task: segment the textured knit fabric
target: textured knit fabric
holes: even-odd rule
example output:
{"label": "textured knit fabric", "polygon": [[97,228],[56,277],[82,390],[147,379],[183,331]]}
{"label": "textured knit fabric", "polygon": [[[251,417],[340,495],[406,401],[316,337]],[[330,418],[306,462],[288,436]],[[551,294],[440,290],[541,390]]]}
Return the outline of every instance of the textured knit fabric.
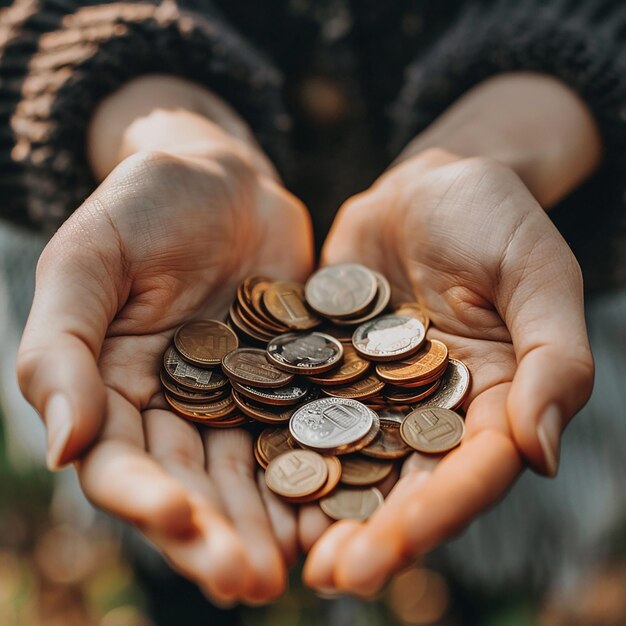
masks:
{"label": "textured knit fabric", "polygon": [[[452,0],[383,2],[372,0],[181,0],[108,3],[98,0],[16,0],[0,12],[0,214],[14,222],[51,232],[81,203],[95,185],[85,155],[85,137],[89,119],[100,100],[132,77],[151,72],[171,73],[198,81],[225,99],[245,118],[291,188],[312,210],[318,244],[323,238],[336,209],[345,198],[370,184],[402,146],[468,89],[494,74],[528,69],[556,76],[577,91],[595,114],[607,155],[599,174],[554,210],[553,218],[580,258],[589,288],[605,288],[626,283],[626,218],[623,168],[626,139],[626,18],[620,2],[609,0],[513,0],[461,2]],[[316,117],[306,97],[309,81],[321,78],[331,82],[346,105],[334,121]]]}

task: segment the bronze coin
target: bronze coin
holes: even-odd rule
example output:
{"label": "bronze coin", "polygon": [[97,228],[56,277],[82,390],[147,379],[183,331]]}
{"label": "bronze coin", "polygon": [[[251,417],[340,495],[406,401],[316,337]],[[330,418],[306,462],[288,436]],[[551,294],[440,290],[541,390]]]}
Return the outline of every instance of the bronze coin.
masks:
{"label": "bronze coin", "polygon": [[320,454],[307,450],[298,449],[285,452],[274,459],[268,465],[265,475],[266,484],[273,492],[285,497],[302,497],[313,493],[324,485],[328,477],[328,467]]}
{"label": "bronze coin", "polygon": [[340,460],[342,468],[341,479],[342,484],[350,486],[367,486],[377,484],[386,478],[391,472],[394,466],[393,462],[372,459],[355,454],[342,456]]}
{"label": "bronze coin", "polygon": [[318,490],[310,495],[292,498],[283,496],[284,501],[294,504],[303,504],[315,501],[327,496],[336,488],[339,483],[341,477],[342,467],[341,463],[337,457],[333,456],[325,456],[323,457],[328,469],[328,477],[325,484]]}
{"label": "bronze coin", "polygon": [[172,344],[165,352],[163,359],[163,367],[168,376],[178,385],[190,391],[197,392],[212,392],[228,385],[228,379],[220,369],[207,369],[197,367],[185,361]]}
{"label": "bronze coin", "polygon": [[375,361],[392,361],[402,359],[416,352],[421,346],[425,339],[425,331],[423,325],[415,318],[392,315],[386,315],[364,323],[355,330],[353,337],[353,344],[358,353],[367,359]]}
{"label": "bronze coin", "polygon": [[290,434],[288,428],[265,428],[259,435],[256,441],[256,446],[260,457],[264,460],[266,465],[271,461],[283,453],[291,450],[298,449],[297,445]]}
{"label": "bronze coin", "polygon": [[371,270],[377,279],[377,294],[375,300],[366,313],[355,318],[328,318],[332,323],[338,326],[352,326],[359,325],[380,315],[385,311],[389,303],[391,294],[391,288],[387,279],[381,273]]}
{"label": "bronze coin", "polygon": [[324,316],[338,318],[353,317],[365,312],[376,296],[378,286],[375,274],[367,268],[358,264],[348,263],[325,267],[317,271],[310,277],[305,286],[305,293],[307,302],[315,311]]}
{"label": "bronze coin", "polygon": [[418,302],[406,302],[399,305],[394,312],[396,315],[413,317],[419,321],[424,325],[425,330],[428,330],[430,323],[430,319],[424,308]]}
{"label": "bronze coin", "polygon": [[289,329],[284,325],[279,323],[273,318],[269,314],[266,310],[263,303],[264,295],[268,288],[272,285],[273,281],[269,280],[258,281],[253,284],[250,290],[251,305],[252,309],[258,318],[262,319],[267,325],[272,327],[274,334],[287,332]]}
{"label": "bronze coin", "polygon": [[361,358],[356,351],[351,345],[345,345],[343,357],[341,364],[328,372],[316,375],[308,376],[310,381],[321,386],[328,386],[345,385],[353,382],[364,376],[371,366],[371,362]]}
{"label": "bronze coin", "polygon": [[426,453],[439,453],[446,452],[457,446],[462,440],[465,429],[464,422],[460,416],[451,410],[433,407],[417,409],[408,414],[400,426],[400,433],[405,443],[414,449]]}
{"label": "bronze coin", "polygon": [[259,449],[255,445],[254,452],[255,459],[257,463],[261,468],[266,469],[268,464],[268,463],[261,455]]}
{"label": "bronze coin", "polygon": [[385,387],[384,396],[386,402],[397,405],[407,405],[419,402],[434,395],[437,391],[441,384],[441,379],[437,379],[434,383],[430,383],[416,388],[411,388]]}
{"label": "bronze coin", "polygon": [[288,423],[291,416],[298,407],[296,406],[271,406],[259,403],[252,400],[233,390],[232,392],[235,403],[242,412],[255,420],[270,424]]}
{"label": "bronze coin", "polygon": [[370,517],[383,503],[384,499],[380,491],[376,487],[362,488],[354,488],[340,487],[330,495],[320,500],[320,506],[323,512],[331,518],[335,520],[348,519],[352,519],[364,521]]}
{"label": "bronze coin", "polygon": [[312,375],[327,372],[340,363],[343,356],[343,345],[331,336],[316,332],[306,333],[287,333],[274,338],[267,345],[268,360],[282,370],[292,373],[304,375]]}
{"label": "bronze coin", "polygon": [[240,313],[250,325],[276,334],[288,331],[286,327],[269,318],[264,312],[258,312],[253,303],[252,296],[252,291],[256,286],[261,298],[264,291],[272,281],[263,277],[252,276],[245,279],[239,287],[237,291],[237,299],[238,309]]}
{"label": "bronze coin", "polygon": [[278,388],[260,388],[242,384],[233,380],[231,383],[234,390],[250,399],[263,404],[282,406],[291,406],[299,403],[309,394],[310,388],[306,385],[298,383],[294,383]]}
{"label": "bronze coin", "polygon": [[309,309],[305,301],[303,285],[293,282],[275,281],[263,292],[263,303],[268,313],[282,324],[293,330],[309,330],[321,324],[322,320]]}
{"label": "bronze coin", "polygon": [[198,367],[203,367],[219,365],[224,356],[238,347],[239,343],[236,334],[225,324],[215,320],[203,320],[184,324],[178,328],[174,336],[174,344],[182,357]]}
{"label": "bronze coin", "polygon": [[405,383],[415,383],[429,379],[437,373],[443,374],[448,360],[448,350],[446,345],[440,341],[434,340],[426,340],[418,352],[411,358],[399,361],[377,364],[376,371],[379,377],[386,382],[398,385]]}
{"label": "bronze coin", "polygon": [[379,393],[386,385],[373,374],[346,385],[332,387],[322,388],[322,392],[329,396],[344,398],[349,398],[357,400],[364,400],[372,397]]}
{"label": "bronze coin", "polygon": [[430,406],[453,410],[461,406],[465,400],[470,390],[471,384],[471,376],[469,370],[465,364],[459,360],[450,357],[447,368],[441,380],[441,384],[438,390],[432,395],[414,406],[414,408],[423,408]]}
{"label": "bronze coin", "polygon": [[[393,460],[402,458],[409,454],[411,450],[402,439],[400,433],[400,422],[393,419],[387,419],[381,416],[380,419],[380,430],[378,435],[371,444],[360,451],[362,454],[373,458]],[[404,413],[398,412],[399,416],[404,420]]]}
{"label": "bronze coin", "polygon": [[171,396],[178,400],[182,400],[183,402],[200,403],[215,400],[225,396],[230,392],[229,386],[226,385],[214,391],[205,391],[201,392],[197,391],[191,391],[175,383],[167,374],[163,369],[160,373],[160,380],[165,391]]}
{"label": "bronze coin", "polygon": [[229,319],[236,332],[246,340],[252,343],[257,343],[265,345],[274,335],[273,334],[262,330],[249,324],[241,317],[240,312],[236,304],[233,304],[229,310]]}
{"label": "bronze coin", "polygon": [[165,392],[165,398],[170,405],[178,414],[194,421],[204,422],[216,419],[225,418],[235,412],[237,408],[231,395],[217,401],[201,404],[181,402],[171,397]]}
{"label": "bronze coin", "polygon": [[235,428],[250,423],[250,419],[246,416],[241,414],[235,414],[224,417],[201,422],[206,426],[212,428]]}
{"label": "bronze coin", "polygon": [[231,379],[243,384],[247,384],[255,387],[272,388],[285,386],[293,380],[294,375],[282,371],[267,361],[265,350],[250,348],[239,348],[226,355],[222,360],[222,368],[225,374]]}

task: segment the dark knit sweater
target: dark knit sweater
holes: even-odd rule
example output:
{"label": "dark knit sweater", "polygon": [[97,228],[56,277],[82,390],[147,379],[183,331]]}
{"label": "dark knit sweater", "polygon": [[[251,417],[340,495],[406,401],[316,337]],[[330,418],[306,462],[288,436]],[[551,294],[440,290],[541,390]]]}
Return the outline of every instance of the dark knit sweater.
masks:
{"label": "dark knit sweater", "polygon": [[[469,88],[498,72],[528,70],[552,74],[576,89],[594,114],[604,141],[605,158],[599,173],[552,212],[553,218],[580,258],[589,287],[596,289],[626,285],[626,178],[623,173],[626,151],[626,13],[618,0],[513,0],[494,2],[403,0],[172,0],[116,3],[67,0],[17,0],[0,10],[0,215],[14,222],[52,232],[84,199],[95,185],[85,157],[86,129],[97,102],[129,79],[149,72],[171,73],[198,81],[228,101],[247,121],[291,188],[311,207],[317,238],[321,241],[341,201],[370,184],[399,150]],[[330,112],[310,92],[331,92]]]}

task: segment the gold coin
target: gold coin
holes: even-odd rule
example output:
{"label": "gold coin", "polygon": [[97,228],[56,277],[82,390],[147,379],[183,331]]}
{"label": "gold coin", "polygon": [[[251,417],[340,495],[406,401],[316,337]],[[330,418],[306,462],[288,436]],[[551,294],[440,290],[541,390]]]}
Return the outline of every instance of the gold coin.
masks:
{"label": "gold coin", "polygon": [[294,282],[278,281],[270,284],[263,294],[263,303],[268,313],[282,324],[293,330],[309,330],[321,324],[322,320],[309,309],[305,301],[303,285]]}
{"label": "gold coin", "polygon": [[222,399],[215,401],[201,404],[182,402],[175,399],[165,392],[164,395],[166,400],[177,413],[193,421],[204,422],[224,418],[235,412],[236,406],[231,394]]}
{"label": "gold coin", "polygon": [[350,486],[369,486],[380,482],[386,478],[391,472],[393,468],[393,463],[388,461],[382,461],[364,457],[357,454],[342,456],[340,460],[342,468],[341,481],[344,484]]}
{"label": "gold coin", "polygon": [[422,323],[427,331],[430,324],[430,319],[424,308],[418,302],[406,302],[399,305],[394,312],[396,315],[413,317]]}
{"label": "gold coin", "polygon": [[361,450],[361,454],[371,457],[381,459],[396,459],[403,458],[411,452],[411,448],[404,442],[400,434],[400,422],[380,416],[380,430],[378,435],[371,444]]}
{"label": "gold coin", "polygon": [[367,520],[383,503],[384,499],[380,491],[376,487],[362,488],[348,488],[340,487],[330,495],[320,500],[320,506],[323,512],[333,519],[338,520],[344,519]]}
{"label": "gold coin", "polygon": [[284,501],[294,504],[303,504],[315,501],[327,496],[336,488],[340,481],[342,470],[342,465],[338,458],[334,456],[325,456],[323,457],[328,469],[328,477],[325,484],[317,491],[307,496],[297,497],[292,498],[283,496]]}
{"label": "gold coin", "polygon": [[352,345],[344,345],[343,360],[339,366],[328,372],[316,375],[307,376],[310,381],[321,386],[326,386],[345,385],[359,379],[368,371],[372,363],[360,357]]}
{"label": "gold coin", "polygon": [[324,485],[328,477],[328,468],[321,455],[308,450],[292,450],[282,454],[271,461],[268,465],[265,476],[266,484],[273,492],[285,497],[302,497],[313,493]]}
{"label": "gold coin", "polygon": [[349,398],[358,400],[362,400],[373,397],[377,394],[385,387],[385,383],[372,374],[364,378],[358,380],[347,385],[323,388],[322,392],[329,396],[343,398]]}
{"label": "gold coin", "polygon": [[400,361],[377,364],[376,371],[379,377],[386,382],[397,385],[409,383],[417,383],[421,381],[430,379],[437,374],[442,375],[447,365],[448,357],[448,349],[444,343],[434,339],[425,341],[417,354],[410,358]]}
{"label": "gold coin", "polygon": [[451,410],[432,407],[430,408],[416,409],[407,415],[400,427],[400,433],[404,442],[416,450],[426,453],[443,453],[456,447],[462,440],[465,430],[464,422],[458,414]]}
{"label": "gold coin", "polygon": [[215,320],[204,320],[184,324],[178,328],[174,336],[174,343],[181,356],[195,365],[204,367],[219,365],[223,357],[231,351],[237,348],[239,343],[236,334],[225,324]]}
{"label": "gold coin", "polygon": [[297,445],[290,435],[288,428],[265,428],[259,435],[256,441],[256,448],[258,449],[259,455],[264,460],[266,465],[275,458],[279,456],[283,453],[291,450],[298,449]]}

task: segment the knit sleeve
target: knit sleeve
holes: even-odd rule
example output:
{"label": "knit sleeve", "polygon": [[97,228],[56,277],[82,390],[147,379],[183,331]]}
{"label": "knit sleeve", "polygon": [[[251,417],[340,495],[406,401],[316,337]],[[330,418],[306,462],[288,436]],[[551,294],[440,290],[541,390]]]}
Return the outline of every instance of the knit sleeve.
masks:
{"label": "knit sleeve", "polygon": [[248,122],[262,146],[279,166],[286,161],[286,135],[290,121],[282,102],[282,76],[266,57],[246,42],[205,2],[194,2],[189,10],[172,0],[137,2],[103,3],[97,0],[87,3],[74,0],[15,0],[11,6],[0,11],[0,216],[21,224],[45,230],[53,230],[89,195],[95,185],[86,157],[86,135],[89,121],[99,101],[130,79],[148,73],[168,73],[196,81],[220,95]]}
{"label": "knit sleeve", "polygon": [[458,20],[430,51],[407,68],[404,85],[392,113],[396,126],[394,141],[396,149],[400,148],[468,90],[484,80],[499,73],[518,71],[535,71],[555,76],[579,93],[594,114],[608,150],[622,152],[626,141],[626,8],[619,1],[603,0],[556,0],[547,4],[541,0],[501,0],[497,2],[473,2]]}

